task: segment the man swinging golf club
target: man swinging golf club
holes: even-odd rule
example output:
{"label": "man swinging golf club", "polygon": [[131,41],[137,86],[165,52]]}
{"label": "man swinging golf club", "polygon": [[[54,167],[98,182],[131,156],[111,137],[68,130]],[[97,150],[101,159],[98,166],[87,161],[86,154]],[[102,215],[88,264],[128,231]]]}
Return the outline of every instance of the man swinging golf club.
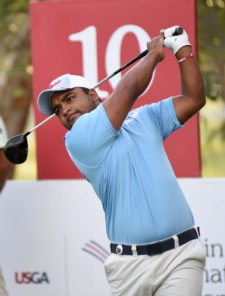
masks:
{"label": "man swinging golf club", "polygon": [[[55,113],[64,127],[69,130],[65,137],[66,148],[73,162],[92,185],[102,203],[104,211],[108,238],[111,242],[111,254],[105,262],[105,268],[112,295],[122,296],[169,296],[201,296],[203,273],[205,261],[205,251],[199,237],[199,229],[195,227],[193,216],[174,174],[163,147],[163,141],[174,131],[182,126],[187,120],[204,106],[205,102],[203,81],[186,32],[178,36],[172,36],[177,26],[162,31],[162,33],[147,44],[148,54],[122,77],[116,88],[103,103],[96,92],[85,78],[67,74],[57,78],[51,83],[50,88],[40,93],[38,103],[41,112],[48,115]],[[144,91],[150,82],[153,73],[158,63],[164,60],[163,45],[171,50],[175,55],[180,68],[182,94],[164,99],[157,103],[146,105],[131,111],[133,104]]]}

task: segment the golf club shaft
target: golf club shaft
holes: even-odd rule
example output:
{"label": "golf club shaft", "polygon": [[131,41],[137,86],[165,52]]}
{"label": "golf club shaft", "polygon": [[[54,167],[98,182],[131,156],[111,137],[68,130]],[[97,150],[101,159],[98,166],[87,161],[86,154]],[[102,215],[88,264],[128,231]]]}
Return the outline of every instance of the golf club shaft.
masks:
{"label": "golf club shaft", "polygon": [[[115,71],[110,75],[106,77],[96,84],[93,88],[95,89],[113,77],[132,64],[144,57],[148,53],[148,49],[146,49],[138,55],[133,59],[124,65],[119,68],[119,69]],[[53,114],[51,115],[43,121],[38,124],[39,125],[34,126],[31,130],[26,133],[26,135],[28,135],[41,126],[54,117],[55,117],[55,114]],[[179,27],[177,27],[173,35],[179,35],[183,33],[183,28]]]}
{"label": "golf club shaft", "polygon": [[[148,53],[148,51],[147,49],[141,53],[129,62],[121,67],[110,75],[103,79],[99,82],[93,87],[95,89],[107,81],[132,64],[143,57]],[[26,137],[28,135],[44,124],[56,116],[55,115],[54,113],[47,118],[41,122],[26,133]]]}
{"label": "golf club shaft", "polygon": [[55,117],[55,114],[54,113],[48,117],[37,125],[32,128],[31,130],[26,133],[26,135],[30,134],[31,133],[35,130],[41,126],[54,117]]}
{"label": "golf club shaft", "polygon": [[105,78],[99,82],[97,84],[94,88],[97,88],[98,87],[113,77],[126,68],[135,62],[143,57],[148,53],[148,49],[147,49],[141,53],[129,62],[126,64],[122,66],[117,70],[110,75]]}
{"label": "golf club shaft", "polygon": [[[110,75],[103,79],[99,82],[97,84],[94,88],[96,88],[98,87],[113,77],[126,68],[137,61],[144,57],[148,53],[148,49],[146,49],[138,55],[133,59],[126,64],[122,66],[117,70]],[[177,27],[174,32],[173,36],[180,35],[183,33],[183,28],[179,27]]]}

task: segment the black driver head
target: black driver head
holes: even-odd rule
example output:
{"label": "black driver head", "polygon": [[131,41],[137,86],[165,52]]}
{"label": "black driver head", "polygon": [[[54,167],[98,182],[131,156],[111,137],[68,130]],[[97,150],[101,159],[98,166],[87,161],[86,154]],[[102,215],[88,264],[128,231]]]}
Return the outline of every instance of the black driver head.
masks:
{"label": "black driver head", "polygon": [[11,162],[15,164],[20,164],[26,161],[28,153],[28,147],[27,138],[27,134],[19,134],[9,139],[4,148],[4,152],[7,159]]}

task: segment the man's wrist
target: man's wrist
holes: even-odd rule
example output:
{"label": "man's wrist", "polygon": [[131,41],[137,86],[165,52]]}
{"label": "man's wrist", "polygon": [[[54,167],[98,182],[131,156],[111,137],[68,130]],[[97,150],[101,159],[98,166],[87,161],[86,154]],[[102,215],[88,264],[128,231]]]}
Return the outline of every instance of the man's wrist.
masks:
{"label": "man's wrist", "polygon": [[147,55],[151,60],[156,62],[156,64],[160,62],[162,59],[163,61],[164,55],[164,53],[162,53],[156,50],[152,49],[153,50],[149,51],[148,55]]}
{"label": "man's wrist", "polygon": [[188,45],[183,47],[182,47],[177,51],[175,55],[177,59],[177,60],[181,60],[180,59],[193,53],[192,48],[192,47]]}
{"label": "man's wrist", "polygon": [[195,56],[193,55],[195,54],[191,53],[177,60],[178,64],[182,63],[187,60],[191,59]]}

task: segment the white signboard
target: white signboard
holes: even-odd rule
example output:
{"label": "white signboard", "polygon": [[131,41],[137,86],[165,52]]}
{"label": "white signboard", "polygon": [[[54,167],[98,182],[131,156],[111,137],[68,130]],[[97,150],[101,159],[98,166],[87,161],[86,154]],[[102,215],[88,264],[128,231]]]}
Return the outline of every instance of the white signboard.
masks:
{"label": "white signboard", "polygon": [[[111,295],[104,270],[103,264],[109,253],[109,244],[105,231],[104,214],[100,203],[89,183],[83,180],[19,182],[9,181],[1,195],[0,202],[0,263],[10,296],[64,296]],[[203,296],[225,296],[225,234],[224,230],[225,220],[224,212],[225,204],[225,179],[179,179],[180,183],[194,214],[196,224],[201,226],[202,238],[206,248],[207,260],[204,276],[204,287]]]}

